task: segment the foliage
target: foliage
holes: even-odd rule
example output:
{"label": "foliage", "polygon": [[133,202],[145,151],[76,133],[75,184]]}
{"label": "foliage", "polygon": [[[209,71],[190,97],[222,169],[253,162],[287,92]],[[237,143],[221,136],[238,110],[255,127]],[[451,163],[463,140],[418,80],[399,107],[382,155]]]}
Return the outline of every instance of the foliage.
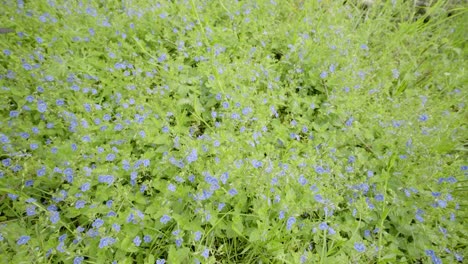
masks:
{"label": "foliage", "polygon": [[11,263],[127,263],[329,263],[462,262],[467,248],[466,212],[467,178],[466,75],[464,71],[466,8],[448,12],[442,4],[433,6],[424,17],[414,17],[408,1],[389,1],[366,11],[338,1],[136,1],[5,1],[0,25],[14,29],[17,33],[0,35],[1,50],[0,63],[0,147],[0,262]]}

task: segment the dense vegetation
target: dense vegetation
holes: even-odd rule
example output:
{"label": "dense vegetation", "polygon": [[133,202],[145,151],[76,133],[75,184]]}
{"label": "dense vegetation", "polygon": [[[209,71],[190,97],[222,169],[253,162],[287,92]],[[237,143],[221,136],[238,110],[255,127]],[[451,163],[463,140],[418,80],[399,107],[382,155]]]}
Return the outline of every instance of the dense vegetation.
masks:
{"label": "dense vegetation", "polygon": [[0,34],[0,263],[249,263],[461,263],[467,250],[466,205],[468,169],[467,143],[466,30],[466,6],[448,6],[442,1],[417,16],[410,1],[383,1],[363,11],[351,1],[237,1],[233,0],[121,1],[2,1],[0,26],[13,29],[16,33]]}

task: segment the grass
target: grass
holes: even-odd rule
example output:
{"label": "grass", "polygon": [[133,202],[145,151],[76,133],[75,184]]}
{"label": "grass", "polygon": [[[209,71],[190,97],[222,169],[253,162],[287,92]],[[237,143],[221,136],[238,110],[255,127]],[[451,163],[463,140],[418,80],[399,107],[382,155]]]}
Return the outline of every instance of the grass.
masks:
{"label": "grass", "polygon": [[467,17],[466,7],[439,2],[422,15],[417,15],[410,1],[383,1],[364,11],[352,1],[220,1],[91,1],[83,3],[64,1],[34,1],[25,3],[6,0],[1,14],[0,25],[16,32],[0,35],[1,52],[0,61],[0,161],[0,263],[389,263],[462,263],[467,248],[466,211],[467,178],[466,39],[464,24]]}

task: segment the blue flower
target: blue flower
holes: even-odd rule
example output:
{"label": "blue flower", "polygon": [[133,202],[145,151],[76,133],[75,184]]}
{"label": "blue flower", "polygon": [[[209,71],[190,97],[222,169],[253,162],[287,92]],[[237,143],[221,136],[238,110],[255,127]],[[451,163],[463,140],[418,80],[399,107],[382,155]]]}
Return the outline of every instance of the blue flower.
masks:
{"label": "blue flower", "polygon": [[99,245],[99,248],[103,249],[102,248],[110,246],[116,242],[116,240],[114,238],[110,237],[105,237],[101,238]]}
{"label": "blue flower", "polygon": [[156,264],[165,264],[166,262],[166,260],[164,259],[158,259],[156,262]]}
{"label": "blue flower", "polygon": [[361,253],[365,251],[366,250],[366,246],[364,244],[356,242],[354,245],[355,250]]}
{"label": "blue flower", "polygon": [[234,188],[233,188],[229,190],[229,194],[232,196],[236,196],[234,195],[238,194],[237,190]]}
{"label": "blue flower", "polygon": [[434,251],[432,250],[425,250],[426,255],[430,256],[433,264],[442,264],[442,260],[438,257],[436,255]]}
{"label": "blue flower", "polygon": [[293,217],[289,217],[287,221],[287,230],[291,230],[292,228],[292,226],[295,222],[296,224],[296,219]]}
{"label": "blue flower", "polygon": [[419,121],[423,122],[427,121],[429,117],[428,116],[427,114],[423,114],[419,116]]}
{"label": "blue flower", "polygon": [[394,79],[398,79],[400,75],[400,71],[399,73],[398,69],[392,69],[392,74]]}
{"label": "blue flower", "polygon": [[163,215],[160,220],[160,222],[164,224],[168,223],[171,219],[171,217],[167,215]]}
{"label": "blue flower", "polygon": [[102,219],[98,218],[93,222],[92,227],[97,229],[103,225],[104,223],[104,221]]}
{"label": "blue flower", "polygon": [[142,241],[140,237],[141,236],[137,236],[133,239],[133,244],[134,242],[135,246],[139,247],[141,245]]}
{"label": "blue flower", "polygon": [[201,239],[202,233],[200,231],[196,231],[194,234],[194,239],[195,241],[199,241]]}
{"label": "blue flower", "polygon": [[144,242],[146,243],[150,243],[152,239],[151,236],[147,235],[146,234],[143,238]]}
{"label": "blue flower", "polygon": [[177,238],[175,241],[177,247],[181,247],[181,246],[183,242],[183,238]]}
{"label": "blue flower", "polygon": [[80,188],[82,192],[85,192],[89,190],[90,188],[90,183],[88,182],[83,184],[82,184]]}
{"label": "blue flower", "polygon": [[328,224],[325,222],[323,222],[319,224],[319,229],[322,230],[326,230],[328,228]]}
{"label": "blue flower", "polygon": [[196,149],[192,149],[191,153],[188,155],[186,159],[187,159],[188,163],[191,163],[197,160],[198,158],[197,154],[197,150]]}
{"label": "blue flower", "polygon": [[73,181],[73,176],[74,172],[72,168],[66,168],[63,172],[63,173],[66,177],[66,181],[70,183],[74,182]]}
{"label": "blue flower", "polygon": [[176,190],[176,186],[171,183],[171,184],[168,185],[168,190],[172,192],[175,192]]}
{"label": "blue flower", "polygon": [[224,184],[226,184],[227,181],[229,177],[229,174],[226,172],[224,172],[220,177],[221,182]]}
{"label": "blue flower", "polygon": [[375,196],[375,200],[380,202],[384,200],[384,195],[380,194],[378,194]]}
{"label": "blue flower", "polygon": [[52,223],[55,224],[60,220],[60,216],[59,212],[53,211],[52,213],[51,211],[50,217],[51,218],[49,218]]}
{"label": "blue flower", "polygon": [[86,202],[82,200],[78,200],[75,204],[75,208],[78,209],[84,208],[86,203]]}
{"label": "blue flower", "polygon": [[345,123],[346,126],[351,126],[354,120],[353,116],[352,118],[351,116]]}
{"label": "blue flower", "polygon": [[203,249],[205,250],[200,254],[206,259],[208,259],[209,255],[209,249],[205,248],[207,249]]}
{"label": "blue flower", "polygon": [[38,171],[37,169],[37,176],[40,177],[45,175],[46,173],[46,169],[43,165]]}
{"label": "blue flower", "polygon": [[121,228],[122,227],[118,224],[114,223],[112,225],[112,229],[117,232],[120,232]]}
{"label": "blue flower", "polygon": [[106,160],[109,161],[113,161],[115,159],[116,155],[112,153],[111,153],[107,155]]}
{"label": "blue flower", "polygon": [[307,181],[303,175],[302,174],[299,178],[299,180],[298,180],[301,185],[303,186],[307,184]]}
{"label": "blue flower", "polygon": [[26,208],[26,212],[27,216],[32,216],[36,214],[36,210],[35,212],[36,207],[35,205],[31,205],[27,207]]}
{"label": "blue flower", "polygon": [[114,180],[114,176],[110,175],[99,175],[98,178],[98,182],[103,183],[107,183],[109,185],[113,184]]}
{"label": "blue flower", "polygon": [[75,257],[73,261],[73,264],[81,264],[84,259],[84,257],[80,256],[76,257]]}
{"label": "blue flower", "polygon": [[23,235],[25,236],[21,236],[17,241],[17,245],[22,245],[28,243],[29,239],[30,241],[30,236],[29,236]]}
{"label": "blue flower", "polygon": [[40,100],[39,100],[37,104],[37,110],[41,113],[43,113],[47,111],[47,105],[44,101]]}

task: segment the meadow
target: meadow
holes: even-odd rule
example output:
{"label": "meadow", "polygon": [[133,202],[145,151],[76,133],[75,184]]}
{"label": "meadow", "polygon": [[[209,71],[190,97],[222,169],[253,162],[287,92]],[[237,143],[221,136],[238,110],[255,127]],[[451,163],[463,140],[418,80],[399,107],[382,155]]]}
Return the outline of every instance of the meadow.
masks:
{"label": "meadow", "polygon": [[449,6],[443,0],[417,15],[410,0],[381,1],[365,10],[353,1],[238,0],[111,1],[1,0],[0,27],[14,30],[0,35],[0,263],[8,263],[340,263],[464,263],[468,250],[467,207],[468,156],[466,46],[467,6]]}

